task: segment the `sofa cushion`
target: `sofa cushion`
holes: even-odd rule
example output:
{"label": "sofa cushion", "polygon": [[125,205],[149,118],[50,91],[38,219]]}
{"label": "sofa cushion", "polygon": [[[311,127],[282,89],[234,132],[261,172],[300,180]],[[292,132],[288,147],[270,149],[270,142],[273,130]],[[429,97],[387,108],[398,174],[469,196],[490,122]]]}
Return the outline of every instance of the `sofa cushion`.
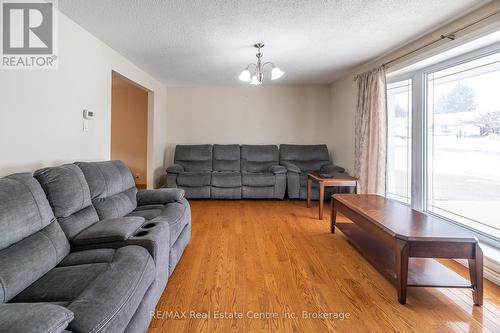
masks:
{"label": "sofa cushion", "polygon": [[181,187],[185,190],[186,196],[186,198],[193,199],[207,199],[211,198],[211,186],[207,185],[208,186],[195,187],[191,187],[185,186],[187,187]]}
{"label": "sofa cushion", "polygon": [[[112,253],[112,256],[102,256],[102,250],[88,250],[69,255],[66,261],[70,262],[73,255],[81,257],[73,263],[79,264],[60,266],[56,267],[26,289],[15,298],[12,302],[47,302],[67,304],[66,308],[74,313],[74,318],[69,325],[68,329],[77,332],[98,332],[105,331],[114,332],[123,331],[132,317],[155,277],[155,266],[153,260],[146,249],[138,246],[128,246],[115,250],[107,249],[106,253]],[[81,258],[83,252],[87,252],[85,260]]]}
{"label": "sofa cushion", "polygon": [[76,245],[97,244],[102,243],[106,243],[126,240],[134,235],[139,228],[144,224],[145,220],[143,217],[124,217],[120,218],[116,218],[99,221],[81,232],[73,238],[73,243]]}
{"label": "sofa cushion", "polygon": [[70,240],[77,234],[99,220],[97,213],[91,202],[90,190],[83,173],[79,167],[73,164],[67,164],[60,166],[41,169],[35,172],[34,176],[41,185],[47,197],[57,219],[66,235]]}
{"label": "sofa cushion", "polygon": [[0,332],[19,333],[47,333],[45,332],[56,333],[63,332],[64,330],[73,319],[74,315],[71,311],[59,305],[44,303],[18,303],[12,304],[0,304]]}
{"label": "sofa cushion", "polygon": [[205,171],[212,171],[212,145],[177,145],[175,149],[174,160],[175,164],[178,164],[185,168],[183,169],[188,172]]}
{"label": "sofa cushion", "polygon": [[274,186],[276,183],[276,177],[274,174],[270,173],[243,173],[242,176],[242,185],[247,186],[261,187],[270,186]]}
{"label": "sofa cushion", "polygon": [[242,188],[242,198],[245,199],[269,199],[274,198],[275,190],[275,188],[271,186],[262,187],[244,186]]}
{"label": "sofa cushion", "polygon": [[69,244],[63,232],[57,222],[55,221],[43,229],[14,244],[7,248],[0,251],[0,303],[8,301],[56,266],[69,252],[70,248]]}
{"label": "sofa cushion", "polygon": [[133,177],[127,166],[122,161],[107,161],[103,162],[75,162],[83,172],[89,186],[92,202],[101,220],[111,218],[121,217],[129,213],[135,209],[137,205],[136,197],[137,191]]}
{"label": "sofa cushion", "polygon": [[99,198],[106,198],[123,192],[131,188],[135,188],[135,183],[132,175],[129,169],[122,161],[114,160],[115,161],[92,162],[76,162],[76,165],[82,170],[90,190],[92,199]]}
{"label": "sofa cushion", "polygon": [[0,303],[7,302],[58,264],[70,251],[69,243],[59,225],[55,219],[49,204],[39,183],[28,173],[13,175],[0,179]]}
{"label": "sofa cushion", "polygon": [[241,170],[249,172],[267,172],[270,167],[278,164],[279,156],[278,150],[278,146],[274,145],[241,145]]}
{"label": "sofa cushion", "polygon": [[235,144],[231,145],[213,145],[213,171],[240,171],[240,146]]}
{"label": "sofa cushion", "polygon": [[294,164],[302,170],[313,170],[318,171],[324,165],[330,163],[330,158],[327,146],[325,144],[313,145],[299,145],[281,144],[279,154],[280,163],[283,164],[290,162]]}
{"label": "sofa cushion", "polygon": [[240,172],[213,172],[211,178],[211,185],[217,187],[222,187],[226,188],[235,187],[241,187],[242,183],[241,177],[242,177]]}
{"label": "sofa cushion", "polygon": [[93,204],[97,212],[100,219],[101,220],[120,217],[124,216],[132,211],[137,207],[136,202],[137,198],[136,197],[137,192],[136,188],[131,188],[121,193],[111,196],[107,198],[97,198],[93,200]]}
{"label": "sofa cushion", "polygon": [[52,210],[40,185],[29,173],[20,173],[11,175],[0,179],[0,250],[5,248],[31,235],[47,226],[55,220]]}
{"label": "sofa cushion", "polygon": [[177,184],[181,186],[184,186],[197,187],[210,185],[211,179],[211,173],[209,172],[184,172],[186,173],[179,174],[177,178]]}
{"label": "sofa cushion", "polygon": [[90,263],[99,263],[103,262],[108,263],[112,261],[115,254],[116,250],[111,248],[101,248],[103,249],[98,249],[72,252],[67,256],[59,263],[58,267],[72,266],[89,264]]}
{"label": "sofa cushion", "polygon": [[241,186],[239,187],[212,187],[211,190],[211,199],[241,199],[242,197],[242,193]]}

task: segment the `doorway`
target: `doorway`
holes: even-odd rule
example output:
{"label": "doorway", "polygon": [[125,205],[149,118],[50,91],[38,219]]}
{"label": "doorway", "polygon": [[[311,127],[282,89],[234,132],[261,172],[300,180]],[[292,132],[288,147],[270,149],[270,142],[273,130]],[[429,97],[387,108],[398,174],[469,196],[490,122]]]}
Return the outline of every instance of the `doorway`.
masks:
{"label": "doorway", "polygon": [[148,98],[149,91],[117,73],[113,71],[112,76],[111,130],[111,159],[116,160],[121,160],[128,166],[132,173],[137,187],[144,190],[147,186],[148,174],[147,176],[148,148]]}

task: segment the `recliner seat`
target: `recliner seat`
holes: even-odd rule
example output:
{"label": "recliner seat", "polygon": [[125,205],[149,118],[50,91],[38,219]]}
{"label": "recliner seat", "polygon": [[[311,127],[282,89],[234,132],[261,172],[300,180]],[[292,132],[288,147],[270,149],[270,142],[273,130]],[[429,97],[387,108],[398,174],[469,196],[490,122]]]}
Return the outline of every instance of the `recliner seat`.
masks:
{"label": "recliner seat", "polygon": [[[313,145],[302,145],[280,144],[279,163],[287,168],[287,191],[289,199],[301,199],[303,200],[307,198],[307,174],[313,171],[327,173],[343,172],[345,171],[342,167],[336,166],[331,162],[327,146],[325,144]],[[319,199],[318,183],[313,183],[311,197],[314,201]],[[325,189],[325,198],[329,199],[336,189],[329,187]]]}
{"label": "recliner seat", "polygon": [[168,187],[173,188],[179,187],[185,190],[186,197],[200,199],[211,197],[212,156],[212,145],[176,145],[174,160],[175,164],[167,169],[167,183]]}
{"label": "recliner seat", "polygon": [[89,187],[91,202],[101,220],[121,218],[134,219],[141,218],[145,220],[141,232],[135,234],[135,237],[129,241],[146,247],[142,242],[150,236],[154,238],[156,233],[160,233],[166,224],[169,229],[169,257],[168,264],[164,264],[168,269],[169,276],[172,274],[183,252],[189,241],[191,233],[191,213],[189,203],[184,197],[184,191],[164,189],[154,190],[148,190],[137,192],[132,174],[126,165],[120,161],[105,161],[103,162],[76,162],[75,164],[81,169]]}
{"label": "recliner seat", "polygon": [[240,168],[240,145],[213,145],[213,164],[211,178],[211,199],[242,199],[242,184]]}
{"label": "recliner seat", "polygon": [[35,171],[34,176],[42,187],[53,210],[54,214],[71,244],[73,250],[80,250],[102,248],[118,248],[128,245],[139,245],[147,249],[153,258],[157,267],[156,278],[161,293],[166,284],[169,274],[169,243],[164,240],[170,241],[170,229],[168,223],[151,224],[142,217],[112,217],[100,220],[97,212],[91,201],[90,190],[84,175],[80,168],[72,163],[60,166],[46,168]]}
{"label": "recliner seat", "polygon": [[74,332],[118,332],[126,330],[130,320],[141,306],[147,291],[155,280],[155,267],[152,257],[145,248],[137,246],[127,246],[117,249],[104,249],[88,250],[70,253],[70,245],[53,212],[39,183],[28,173],[20,173],[0,179],[0,301],[0,330],[11,332],[27,332],[35,328],[49,332],[62,332],[67,328]]}
{"label": "recliner seat", "polygon": [[286,169],[279,165],[279,161],[278,146],[274,145],[241,145],[241,152],[242,188],[242,198],[263,199],[269,198],[278,199],[283,199],[285,194],[286,186]]}

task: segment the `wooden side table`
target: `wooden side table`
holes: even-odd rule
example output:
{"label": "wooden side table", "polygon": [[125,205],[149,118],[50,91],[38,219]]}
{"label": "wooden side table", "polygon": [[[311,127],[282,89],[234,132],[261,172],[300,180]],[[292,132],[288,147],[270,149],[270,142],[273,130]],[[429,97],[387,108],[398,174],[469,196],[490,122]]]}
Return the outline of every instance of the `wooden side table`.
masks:
{"label": "wooden side table", "polygon": [[312,172],[308,174],[307,185],[307,208],[311,207],[310,206],[312,187],[312,182],[314,181],[318,183],[319,187],[319,219],[322,220],[323,218],[324,192],[324,187],[354,187],[354,192],[356,195],[357,191],[358,180],[355,178],[350,176],[346,173],[335,173],[333,178],[325,178],[320,176],[318,172]]}

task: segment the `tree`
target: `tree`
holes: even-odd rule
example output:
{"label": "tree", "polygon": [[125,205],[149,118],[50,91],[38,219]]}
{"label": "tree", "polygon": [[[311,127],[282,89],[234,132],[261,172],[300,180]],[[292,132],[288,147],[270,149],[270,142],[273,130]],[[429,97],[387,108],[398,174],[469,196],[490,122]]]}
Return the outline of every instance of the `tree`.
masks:
{"label": "tree", "polygon": [[480,129],[480,135],[483,136],[493,133],[500,134],[500,111],[494,111],[492,112],[482,113],[475,118],[472,122],[472,124],[478,126]]}
{"label": "tree", "polygon": [[475,94],[472,88],[465,84],[458,82],[450,91],[448,94],[440,96],[435,106],[435,114],[455,113],[475,111],[476,107],[475,98],[476,98]]}

